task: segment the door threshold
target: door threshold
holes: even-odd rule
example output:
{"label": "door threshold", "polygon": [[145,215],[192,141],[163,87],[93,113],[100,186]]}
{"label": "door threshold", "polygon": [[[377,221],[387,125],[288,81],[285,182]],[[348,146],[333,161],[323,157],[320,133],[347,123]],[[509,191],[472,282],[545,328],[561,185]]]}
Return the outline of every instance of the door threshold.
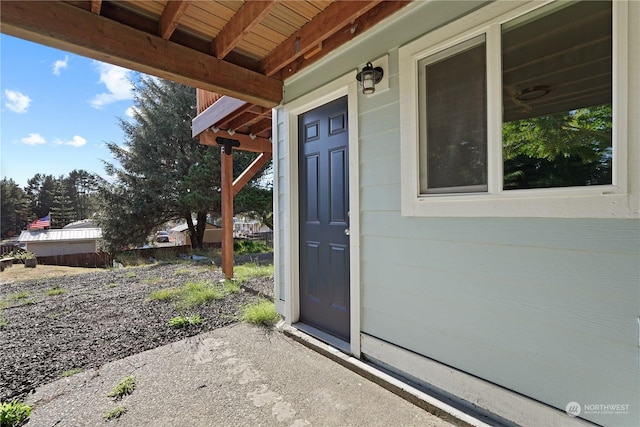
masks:
{"label": "door threshold", "polygon": [[330,346],[342,352],[347,354],[351,354],[350,343],[344,340],[305,323],[298,322],[290,326],[295,328],[324,342]]}

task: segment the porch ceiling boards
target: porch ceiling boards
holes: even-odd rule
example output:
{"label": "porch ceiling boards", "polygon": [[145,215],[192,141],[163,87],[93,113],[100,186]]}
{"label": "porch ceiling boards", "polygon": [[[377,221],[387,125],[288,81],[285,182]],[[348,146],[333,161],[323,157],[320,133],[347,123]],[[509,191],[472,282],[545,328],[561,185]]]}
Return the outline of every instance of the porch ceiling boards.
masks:
{"label": "porch ceiling boards", "polygon": [[173,80],[201,89],[233,97],[266,108],[274,107],[282,100],[282,81],[403,7],[409,2],[372,0],[344,1],[318,0],[259,0],[241,1],[191,0],[176,1],[156,0],[145,1],[135,0],[112,1],[93,0],[89,1],[3,1],[0,10],[1,32],[146,73]]}

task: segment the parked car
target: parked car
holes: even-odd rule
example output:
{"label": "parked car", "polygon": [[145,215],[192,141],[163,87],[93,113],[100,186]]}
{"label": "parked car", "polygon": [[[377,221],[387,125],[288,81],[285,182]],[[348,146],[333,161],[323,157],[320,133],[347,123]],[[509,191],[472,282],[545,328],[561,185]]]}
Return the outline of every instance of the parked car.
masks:
{"label": "parked car", "polygon": [[158,231],[156,234],[155,238],[156,242],[162,243],[165,242],[169,242],[170,240],[169,233],[166,231]]}

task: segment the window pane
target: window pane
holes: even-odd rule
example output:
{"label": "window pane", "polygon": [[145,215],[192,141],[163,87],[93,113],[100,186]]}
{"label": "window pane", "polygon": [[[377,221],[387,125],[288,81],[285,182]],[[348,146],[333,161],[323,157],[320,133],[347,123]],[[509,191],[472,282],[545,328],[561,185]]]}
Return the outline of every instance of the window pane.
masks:
{"label": "window pane", "polygon": [[420,62],[422,91],[421,119],[421,178],[420,189],[421,193],[463,192],[487,191],[487,129],[486,96],[486,55],[484,35],[480,39],[448,50],[433,57],[427,58]]}
{"label": "window pane", "polygon": [[521,189],[612,184],[612,23],[611,2],[587,1],[578,3],[558,2],[537,10],[504,26],[502,32],[503,94],[504,117],[503,122],[504,189]]}

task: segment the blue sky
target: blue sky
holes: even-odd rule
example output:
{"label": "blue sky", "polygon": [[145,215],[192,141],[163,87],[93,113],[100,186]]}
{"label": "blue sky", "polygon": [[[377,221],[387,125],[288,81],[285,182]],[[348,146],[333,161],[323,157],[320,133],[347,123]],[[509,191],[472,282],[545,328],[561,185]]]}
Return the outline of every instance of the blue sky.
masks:
{"label": "blue sky", "polygon": [[25,186],[28,179],[37,174],[66,175],[74,169],[83,169],[107,178],[101,160],[112,162],[112,157],[104,142],[114,142],[120,145],[124,140],[124,135],[119,125],[118,118],[128,119],[133,104],[131,79],[136,79],[136,73],[125,69],[2,34],[0,40],[0,160],[0,177],[12,178],[19,186]]}

